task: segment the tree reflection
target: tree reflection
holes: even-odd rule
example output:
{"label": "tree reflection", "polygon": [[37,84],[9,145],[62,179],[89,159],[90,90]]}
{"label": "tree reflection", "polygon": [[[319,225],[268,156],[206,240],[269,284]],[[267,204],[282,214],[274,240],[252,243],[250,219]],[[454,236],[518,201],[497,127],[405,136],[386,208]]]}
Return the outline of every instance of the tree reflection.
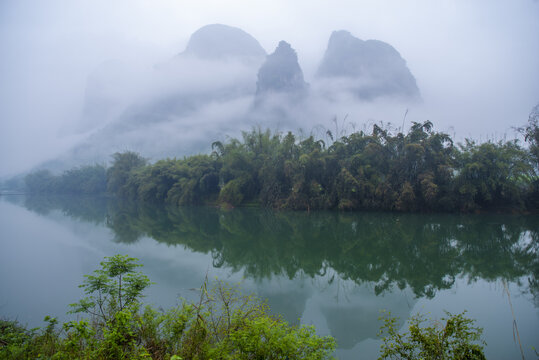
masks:
{"label": "tree reflection", "polygon": [[539,304],[539,221],[538,217],[488,214],[475,215],[423,214],[312,212],[276,212],[265,209],[242,208],[225,211],[208,207],[170,208],[130,202],[77,200],[56,197],[52,198],[26,198],[25,207],[42,215],[53,209],[60,209],[67,215],[79,220],[97,223],[104,222],[113,232],[117,242],[132,243],[145,236],[172,246],[184,246],[193,251],[211,254],[214,267],[226,267],[234,271],[243,271],[246,276],[257,279],[285,276],[292,278],[300,274],[312,277],[325,274],[329,267],[341,278],[351,280],[358,284],[366,283],[373,284],[376,295],[389,291],[395,285],[402,289],[409,286],[417,297],[433,297],[438,290],[451,288],[458,276],[466,276],[472,281],[479,279],[491,281],[499,279],[515,282],[527,279],[524,284]]}

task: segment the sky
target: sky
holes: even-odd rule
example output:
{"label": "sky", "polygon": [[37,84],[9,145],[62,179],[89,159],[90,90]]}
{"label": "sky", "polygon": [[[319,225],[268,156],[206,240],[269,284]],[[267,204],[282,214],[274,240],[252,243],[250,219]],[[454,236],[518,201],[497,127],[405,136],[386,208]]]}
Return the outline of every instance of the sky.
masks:
{"label": "sky", "polygon": [[[343,29],[364,40],[377,39],[389,43],[399,51],[416,79],[424,101],[422,107],[410,109],[408,121],[431,120],[439,130],[461,139],[469,137],[481,140],[516,136],[511,128],[525,124],[532,107],[539,102],[539,0],[340,0],[332,1],[310,0],[229,0],[184,0],[0,0],[0,178],[17,174],[60,154],[81,141],[84,135],[76,131],[81,115],[87,76],[104,62],[114,60],[146,66],[163,62],[184,50],[191,34],[205,24],[220,23],[241,28],[256,38],[268,53],[272,52],[280,40],[287,40],[296,51],[307,81],[312,78],[321,59],[332,31]],[[360,123],[365,119],[353,119]]]}

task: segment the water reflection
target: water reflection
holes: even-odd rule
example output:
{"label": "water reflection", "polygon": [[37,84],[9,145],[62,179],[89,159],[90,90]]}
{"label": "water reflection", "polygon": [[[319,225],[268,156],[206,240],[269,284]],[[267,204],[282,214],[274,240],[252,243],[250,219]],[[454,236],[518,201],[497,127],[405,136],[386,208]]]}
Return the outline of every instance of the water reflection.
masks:
{"label": "water reflection", "polygon": [[529,284],[523,284],[538,300],[539,288],[539,219],[535,216],[421,214],[314,212],[276,212],[264,209],[236,209],[225,211],[208,207],[175,208],[109,200],[105,198],[27,197],[24,205],[32,211],[43,213],[56,209],[75,219],[99,224],[103,223],[114,232],[116,242],[133,243],[146,236],[169,245],[182,245],[193,251],[212,255],[214,267],[225,267],[254,279],[267,279],[273,276],[287,276],[290,280],[301,274],[312,277],[325,275],[329,269],[334,270],[333,276],[326,277],[329,285],[338,277],[359,284],[370,283],[376,295],[383,294],[396,285],[400,289],[410,287],[416,297],[432,298],[438,290],[452,287],[456,277],[464,275],[471,279],[518,281],[526,276]]}
{"label": "water reflection", "polygon": [[[242,281],[245,289],[267,299],[272,309],[290,322],[301,321],[315,326],[323,334],[331,334],[337,338],[340,350],[336,355],[340,358],[356,358],[377,335],[379,310],[387,309],[401,318],[401,323],[428,300],[450,289],[467,286],[466,282],[490,283],[503,280],[516,285],[519,290],[533,296],[538,307],[539,291],[539,218],[532,216],[489,215],[428,215],[384,213],[294,212],[277,212],[261,209],[235,209],[227,211],[207,207],[191,208],[172,208],[114,201],[106,198],[29,197],[10,200],[36,213],[55,217],[60,212],[79,223],[94,224],[112,237],[114,242],[104,241],[141,259],[150,278],[159,283],[155,287],[159,305],[170,306],[161,299],[174,298],[178,291],[185,297],[185,289],[196,287],[201,283],[209,262],[212,272],[232,281]],[[469,309],[485,299],[475,294],[472,300],[466,299],[465,308]],[[83,273],[88,273],[98,263],[99,258],[90,261]],[[377,346],[373,346],[373,352],[366,358],[376,358]],[[530,333],[538,326],[532,322]],[[498,324],[490,324],[491,329],[499,328]],[[501,338],[511,341],[511,334]],[[462,303],[455,311],[464,310]],[[494,347],[493,354],[502,352]],[[483,320],[493,318],[488,314]],[[80,276],[72,281],[80,282]]]}

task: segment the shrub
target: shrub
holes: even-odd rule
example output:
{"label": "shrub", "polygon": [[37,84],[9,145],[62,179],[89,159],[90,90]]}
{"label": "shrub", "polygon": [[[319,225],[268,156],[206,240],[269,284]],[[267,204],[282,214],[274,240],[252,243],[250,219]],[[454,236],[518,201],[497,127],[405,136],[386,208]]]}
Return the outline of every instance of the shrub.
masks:
{"label": "shrub", "polygon": [[457,360],[461,359],[476,360],[486,359],[482,348],[485,343],[481,339],[482,329],[474,326],[474,321],[465,317],[463,313],[455,315],[446,312],[447,317],[425,327],[426,319],[418,313],[408,321],[408,333],[400,334],[396,328],[397,320],[389,314],[383,318],[385,324],[381,327],[380,334],[388,333],[383,339],[380,359],[447,359]]}

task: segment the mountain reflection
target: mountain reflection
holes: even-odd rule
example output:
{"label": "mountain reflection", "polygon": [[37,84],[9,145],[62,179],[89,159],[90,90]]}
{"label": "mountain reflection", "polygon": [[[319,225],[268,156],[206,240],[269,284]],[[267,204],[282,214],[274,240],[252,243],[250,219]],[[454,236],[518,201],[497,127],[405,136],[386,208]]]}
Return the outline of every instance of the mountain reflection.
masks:
{"label": "mountain reflection", "polygon": [[[340,279],[371,285],[376,295],[385,294],[395,285],[401,289],[410,287],[416,297],[433,297],[438,290],[451,288],[458,276],[467,276],[470,280],[481,279],[492,281],[499,279],[516,282],[527,279],[523,287],[533,295],[537,306],[539,295],[539,219],[535,216],[522,216],[487,214],[476,215],[318,212],[276,212],[265,209],[244,208],[225,211],[208,207],[170,208],[145,204],[130,203],[104,198],[26,197],[25,207],[42,215],[56,209],[80,221],[103,223],[114,232],[115,242],[132,243],[146,236],[171,246],[183,246],[193,251],[211,254],[214,267],[226,267],[235,272],[242,270],[247,278],[267,279],[273,276],[286,276],[291,279],[300,274],[310,277],[326,274],[330,268]],[[325,277],[329,285],[336,279],[334,275]]]}

